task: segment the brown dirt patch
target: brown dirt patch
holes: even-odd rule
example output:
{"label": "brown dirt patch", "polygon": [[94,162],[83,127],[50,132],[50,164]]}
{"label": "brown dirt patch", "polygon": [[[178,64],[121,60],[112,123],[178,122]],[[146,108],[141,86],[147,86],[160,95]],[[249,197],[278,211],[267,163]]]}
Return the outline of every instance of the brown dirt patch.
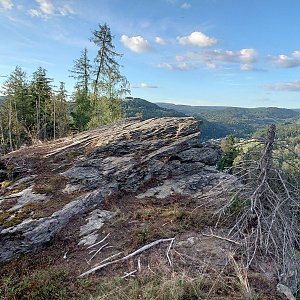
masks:
{"label": "brown dirt patch", "polygon": [[[159,200],[154,198],[140,199],[128,194],[122,194],[108,197],[101,208],[112,211],[117,212],[116,216],[108,222],[101,228],[99,240],[109,233],[108,244],[88,265],[87,261],[93,255],[87,247],[78,246],[80,225],[85,224],[84,216],[72,219],[68,225],[47,245],[29,254],[23,255],[7,264],[3,264],[0,269],[0,282],[9,278],[17,278],[21,283],[29,276],[33,280],[33,274],[38,274],[43,270],[49,270],[50,282],[54,281],[53,285],[58,284],[55,280],[57,271],[65,282],[64,287],[56,287],[65,290],[66,299],[83,299],[88,294],[99,294],[99,287],[103,287],[107,284],[113,299],[123,299],[116,296],[115,289],[132,289],[131,284],[146,286],[149,282],[145,283],[143,278],[154,278],[151,284],[160,278],[161,284],[181,274],[185,274],[189,278],[201,278],[201,289],[207,297],[203,299],[230,300],[245,300],[231,265],[227,262],[226,253],[233,250],[229,242],[202,236],[203,231],[208,233],[216,221],[213,217],[211,209],[194,209],[200,204],[196,200],[189,197],[177,195],[164,199]],[[78,275],[98,264],[104,259],[122,250],[125,255],[157,239],[176,237],[174,246],[170,254],[174,265],[170,266],[165,253],[169,244],[162,244],[140,255],[142,270],[135,279],[131,279],[117,284],[115,280],[126,272],[134,270],[138,268],[136,257],[120,264],[112,265],[87,278],[77,279]],[[272,284],[267,281],[261,281],[253,275],[249,274],[250,285],[259,293],[259,299],[280,299],[276,294]],[[25,299],[18,296],[6,299]],[[215,233],[222,235],[222,230]],[[187,300],[196,298],[182,298]],[[44,299],[32,297],[31,299]],[[61,299],[57,297],[51,299]]]}

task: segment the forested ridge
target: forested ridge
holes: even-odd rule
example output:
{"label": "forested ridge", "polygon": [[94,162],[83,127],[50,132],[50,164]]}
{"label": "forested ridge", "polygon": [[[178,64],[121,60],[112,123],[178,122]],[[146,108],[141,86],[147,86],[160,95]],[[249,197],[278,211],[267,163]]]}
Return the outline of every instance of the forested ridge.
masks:
{"label": "forested ridge", "polygon": [[140,117],[144,119],[147,119],[155,117],[182,117],[187,116],[183,113],[172,109],[163,108],[155,104],[140,98],[127,97],[122,103],[126,116],[131,117]]}
{"label": "forested ridge", "polygon": [[214,138],[220,138],[232,134],[237,137],[242,138],[250,138],[254,132],[260,128],[276,123],[276,124],[293,123],[300,118],[299,110],[295,109],[289,109],[273,107],[244,108],[240,107],[207,106],[176,105],[169,103],[157,103],[160,107],[176,110],[190,116],[195,116],[203,121],[203,132],[202,137],[204,140]]}

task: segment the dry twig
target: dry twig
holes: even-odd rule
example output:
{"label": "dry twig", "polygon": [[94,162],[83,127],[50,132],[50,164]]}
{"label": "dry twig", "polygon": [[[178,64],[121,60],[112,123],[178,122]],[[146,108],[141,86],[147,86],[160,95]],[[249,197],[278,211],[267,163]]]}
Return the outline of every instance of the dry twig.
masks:
{"label": "dry twig", "polygon": [[172,262],[169,255],[171,249],[175,239],[174,237],[171,241],[166,253],[166,255],[168,259],[170,266],[172,266]]}
{"label": "dry twig", "polygon": [[96,243],[91,245],[88,247],[86,248],[89,249],[98,245],[103,242],[108,238],[111,233],[108,233],[103,239],[98,242],[96,242]]}
{"label": "dry twig", "polygon": [[133,277],[136,275],[132,275],[137,272],[137,270],[133,270],[135,271],[132,271],[128,273],[126,272],[124,276],[120,277],[123,279],[125,279],[125,278],[133,276]]}
{"label": "dry twig", "polygon": [[104,248],[109,244],[107,243],[105,244],[98,249],[91,257],[88,261],[88,265],[94,257]]}
{"label": "dry twig", "polygon": [[237,245],[240,245],[240,243],[234,240],[224,237],[218,236],[219,235],[209,234],[204,234],[204,233],[201,235],[208,237],[215,238],[227,241],[231,243],[233,243]]}
{"label": "dry twig", "polygon": [[160,239],[153,242],[142,247],[126,256],[122,258],[112,261],[106,262],[108,263],[101,264],[79,275],[79,278],[81,278],[95,272],[108,266],[114,264],[125,261],[157,245],[164,242],[170,242],[175,239],[173,238],[170,238],[166,239]]}

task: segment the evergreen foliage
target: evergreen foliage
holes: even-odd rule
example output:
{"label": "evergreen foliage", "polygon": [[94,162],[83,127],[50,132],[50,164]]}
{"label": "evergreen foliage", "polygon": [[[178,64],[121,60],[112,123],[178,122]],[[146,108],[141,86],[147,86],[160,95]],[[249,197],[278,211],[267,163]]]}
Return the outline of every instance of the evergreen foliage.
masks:
{"label": "evergreen foliage", "polygon": [[217,164],[217,168],[220,170],[229,169],[233,166],[234,161],[239,154],[240,152],[239,148],[237,147],[235,139],[233,135],[231,135],[223,139],[221,143],[221,147],[223,152],[223,156],[222,157]]}
{"label": "evergreen foliage", "polygon": [[115,122],[119,120],[123,117],[123,113],[121,104],[121,100],[125,95],[129,93],[129,84],[126,78],[120,72],[120,67],[118,60],[122,55],[115,51],[115,47],[112,42],[113,38],[111,34],[110,28],[106,23],[103,25],[99,24],[99,28],[91,33],[93,34],[91,40],[96,46],[98,50],[96,58],[94,60],[95,63],[93,72],[94,76],[93,83],[93,91],[91,97],[91,112],[90,121],[88,124],[88,128],[93,128],[103,124],[107,124]]}
{"label": "evergreen foliage", "polygon": [[0,106],[0,153],[4,153],[18,148],[24,144],[30,144],[34,142],[52,139],[65,136],[68,132],[68,115],[67,96],[65,88],[65,84],[61,82],[58,92],[54,90],[50,83],[52,80],[47,77],[47,71],[40,67],[33,73],[31,81],[29,81],[26,74],[18,65],[5,82],[3,88],[3,92],[5,96]]}
{"label": "evergreen foliage", "polygon": [[124,117],[122,98],[129,93],[129,84],[127,80],[120,72],[120,66],[118,60],[122,55],[116,52],[109,26],[99,24],[99,28],[93,32],[91,40],[97,48],[97,54],[94,60],[94,67],[90,62],[86,48],[82,51],[80,57],[74,61],[74,65],[70,72],[75,81],[74,91],[72,95],[72,104],[70,104],[64,82],[60,82],[59,87],[55,90],[52,79],[48,77],[46,68],[38,67],[29,80],[25,72],[18,65],[4,83],[1,93],[5,96],[0,96],[0,153],[5,153],[16,149],[23,145],[32,143],[64,137],[68,134],[70,129],[79,131],[118,121]]}

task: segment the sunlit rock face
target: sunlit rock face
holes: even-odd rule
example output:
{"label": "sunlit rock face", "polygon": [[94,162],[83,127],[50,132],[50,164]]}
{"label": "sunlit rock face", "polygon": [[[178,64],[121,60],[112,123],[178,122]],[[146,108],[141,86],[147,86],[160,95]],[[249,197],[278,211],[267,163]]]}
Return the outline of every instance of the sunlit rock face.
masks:
{"label": "sunlit rock face", "polygon": [[[104,199],[117,193],[131,193],[139,198],[154,196],[159,199],[175,194],[191,194],[200,193],[205,187],[213,185],[227,175],[217,172],[213,166],[220,157],[220,152],[218,148],[199,145],[199,122],[193,118],[160,118],[143,121],[134,119],[116,125],[106,126],[90,131],[84,132],[77,135],[41,145],[24,148],[9,154],[2,158],[0,164],[0,179],[9,182],[8,186],[0,191],[0,261],[8,260],[18,253],[28,252],[39,246],[49,242],[54,235],[75,218],[85,214],[89,216],[93,215],[93,211],[102,217],[101,208]],[[81,239],[84,240],[83,228],[79,228]],[[109,216],[109,212],[104,213]],[[87,235],[92,233],[87,231]]]}

